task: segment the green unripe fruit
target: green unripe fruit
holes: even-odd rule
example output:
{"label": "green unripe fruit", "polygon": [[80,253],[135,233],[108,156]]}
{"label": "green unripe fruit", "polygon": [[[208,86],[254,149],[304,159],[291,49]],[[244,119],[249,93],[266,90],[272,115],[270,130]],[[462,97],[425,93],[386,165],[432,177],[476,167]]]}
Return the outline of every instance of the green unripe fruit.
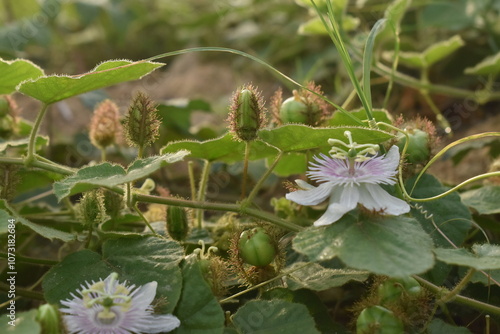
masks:
{"label": "green unripe fruit", "polygon": [[15,122],[13,118],[9,115],[8,114],[0,118],[0,137],[7,138],[11,136],[14,132]]}
{"label": "green unripe fruit", "polygon": [[44,304],[39,307],[37,312],[36,319],[41,325],[43,329],[43,333],[61,333],[59,314],[58,310],[55,306],[48,304]]}
{"label": "green unripe fruit", "polygon": [[238,243],[239,254],[246,263],[256,266],[265,266],[271,263],[274,259],[276,255],[276,249],[271,238],[263,228],[258,227],[250,230],[247,230],[241,233]]}
{"label": "green unripe fruit", "polygon": [[401,296],[404,292],[405,293],[410,296],[417,296],[423,291],[420,285],[413,277],[407,277],[403,278],[392,278],[388,279],[379,285],[378,290],[378,294],[380,298],[380,302],[383,304],[389,302],[397,301]]}
{"label": "green unripe fruit", "polygon": [[298,95],[293,96],[295,97],[290,97],[283,102],[280,109],[280,118],[283,123],[299,123],[306,124],[308,120],[307,110],[308,110],[307,106]]}
{"label": "green unripe fruit", "polygon": [[184,240],[188,233],[189,229],[189,225],[188,221],[187,214],[184,208],[180,207],[172,206],[167,207],[167,230],[170,237],[175,240],[180,241]]}
{"label": "green unripe fruit", "polygon": [[[421,163],[425,163],[429,159],[430,155],[429,135],[425,132],[418,129],[408,130],[409,140],[408,147],[406,153],[408,162],[415,164]],[[401,151],[402,151],[406,142],[406,136],[401,134],[397,144]]]}
{"label": "green unripe fruit", "polygon": [[400,334],[404,333],[404,327],[402,321],[395,316],[392,311],[378,305],[376,306],[368,307],[363,310],[358,317],[356,323],[356,334]]}

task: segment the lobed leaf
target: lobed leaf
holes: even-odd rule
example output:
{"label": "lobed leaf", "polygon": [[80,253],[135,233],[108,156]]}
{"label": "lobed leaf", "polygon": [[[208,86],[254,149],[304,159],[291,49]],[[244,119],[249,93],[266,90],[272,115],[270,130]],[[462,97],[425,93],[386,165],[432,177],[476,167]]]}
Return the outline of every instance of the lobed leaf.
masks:
{"label": "lobed leaf", "polygon": [[[4,153],[8,148],[21,148],[25,149],[28,147],[29,139],[30,138],[23,138],[21,139],[11,140],[0,142],[0,153]],[[35,142],[35,146],[37,150],[49,144],[49,137],[45,136],[37,136]]]}
{"label": "lobed leaf", "polygon": [[320,332],[315,328],[315,324],[313,319],[304,305],[290,302],[283,300],[276,299],[271,301],[257,300],[250,301],[240,308],[233,316],[233,322],[239,333],[246,334],[255,333],[264,334],[287,333],[298,333],[319,334]]}
{"label": "lobed leaf", "polygon": [[196,256],[193,255],[186,258],[182,267],[183,287],[181,296],[175,312],[181,323],[180,327],[174,332],[178,334],[186,333],[190,334],[213,334],[222,333],[224,329],[224,312],[212,292],[210,287],[205,280],[201,271],[199,262]]}
{"label": "lobed leaf", "polygon": [[478,189],[471,190],[460,194],[462,202],[467,206],[472,208],[476,210],[479,214],[496,214],[500,213],[500,186],[484,186]]}
{"label": "lobed leaf", "polygon": [[[89,250],[82,250],[71,254],[66,257],[58,264],[50,269],[43,279],[42,286],[46,300],[53,304],[60,304],[60,300],[72,299],[71,293],[75,293],[86,282],[90,283],[104,279],[113,272],[118,272],[120,282],[125,280],[138,286],[154,281],[158,283],[156,298],[166,298],[167,303],[161,307],[161,313],[172,313],[179,298],[182,285],[181,273],[178,265],[183,257],[183,249],[178,243],[172,240],[154,237],[145,237],[141,236],[108,240],[103,245],[102,255]],[[140,262],[140,270],[136,267]]]}
{"label": "lobed leaf", "polygon": [[10,94],[16,91],[16,87],[22,82],[31,79],[35,79],[39,77],[45,75],[43,71],[40,67],[28,60],[22,59],[16,59],[11,61],[7,61],[0,58],[0,71],[1,75],[0,86],[0,94]]}
{"label": "lobed leaf", "polygon": [[182,160],[190,152],[186,151],[179,151],[175,153],[167,154],[158,156],[154,156],[134,161],[126,170],[121,166],[112,164],[107,162],[101,164],[80,169],[77,173],[62,180],[54,183],[54,193],[60,200],[67,196],[90,190],[99,187],[111,187],[130,182],[146,177],[168,164]]}
{"label": "lobed leaf", "polygon": [[495,75],[500,73],[500,53],[496,54],[488,57],[483,60],[474,66],[465,69],[464,72],[465,74],[476,75]]}
{"label": "lobed leaf", "polygon": [[[161,153],[164,154],[177,151],[182,149],[191,151],[190,157],[202,159],[210,161],[218,161],[228,163],[232,163],[242,161],[244,157],[245,143],[234,139],[232,133],[226,133],[226,134],[218,138],[208,140],[199,142],[200,141],[185,140],[173,142],[168,144],[162,148]],[[278,151],[276,149],[261,141],[255,141],[251,143],[250,160],[256,160],[277,155]]]}
{"label": "lobed leaf", "polygon": [[360,219],[347,215],[337,222],[326,227],[312,227],[298,233],[293,242],[293,248],[297,251],[308,256],[311,261],[321,261],[338,257],[350,268],[365,270],[378,274],[394,277],[403,277],[414,274],[419,274],[431,268],[434,263],[432,240],[415,219],[401,216],[393,217],[364,217]]}
{"label": "lobed leaf", "polygon": [[75,235],[46,226],[42,225],[36,224],[26,219],[21,216],[12,208],[8,204],[4,199],[0,199],[0,219],[2,219],[2,222],[0,222],[0,234],[7,232],[7,224],[8,219],[15,219],[16,224],[20,224],[27,227],[35,232],[40,235],[50,240],[57,239],[67,242],[75,239]]}
{"label": "lobed leaf", "polygon": [[477,270],[487,270],[500,269],[500,246],[494,245],[483,245],[479,247],[489,246],[486,254],[474,254],[462,248],[454,249],[438,248],[434,250],[437,259],[446,263],[456,265],[464,266],[473,268]]}
{"label": "lobed leaf", "polygon": [[363,282],[368,278],[369,273],[355,270],[335,269],[326,268],[316,263],[311,263],[297,262],[285,270],[291,273],[286,276],[287,287],[292,290],[297,290],[303,288],[316,291],[320,291],[335,287],[339,287],[351,281],[356,281]]}
{"label": "lobed leaf", "polygon": [[90,71],[86,73],[78,75],[52,75],[29,79],[21,83],[17,88],[18,91],[26,95],[34,98],[46,104],[57,102],[76,95],[117,84],[123,82],[139,79],[165,64],[143,60],[135,62],[127,60],[110,60],[100,64]]}
{"label": "lobed leaf", "polygon": [[347,141],[344,132],[348,130],[352,133],[353,140],[360,144],[370,143],[374,144],[383,142],[392,138],[393,135],[382,130],[359,127],[343,127],[315,128],[304,125],[290,124],[268,130],[261,130],[258,134],[259,138],[265,142],[285,152],[300,151],[312,149],[331,147],[328,143],[328,139],[332,138]]}

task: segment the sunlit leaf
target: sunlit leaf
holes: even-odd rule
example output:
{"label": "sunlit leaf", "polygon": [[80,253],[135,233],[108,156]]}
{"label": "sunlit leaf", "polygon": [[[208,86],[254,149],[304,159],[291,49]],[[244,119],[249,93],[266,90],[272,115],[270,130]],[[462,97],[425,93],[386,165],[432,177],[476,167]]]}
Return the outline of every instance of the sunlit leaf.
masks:
{"label": "sunlit leaf", "polygon": [[[11,140],[0,142],[0,153],[6,152],[5,151],[9,148],[21,148],[25,149],[28,147],[29,139],[30,138],[25,138],[21,139]],[[35,142],[35,146],[37,150],[40,149],[45,146],[48,145],[49,141],[49,137],[45,136],[37,136]]]}
{"label": "sunlit leaf", "polygon": [[[340,112],[335,112],[328,122],[330,126],[357,126],[358,124],[351,118]],[[384,122],[392,125],[392,118],[388,111],[384,109],[372,109],[372,115],[377,122]],[[363,108],[355,110],[348,112],[352,115],[362,121],[367,120],[367,115]]]}
{"label": "sunlit leaf", "polygon": [[[0,323],[0,333],[11,334],[42,334],[42,328],[39,322],[36,320],[38,311],[35,309],[23,312],[15,312],[13,320],[10,319],[9,314],[3,314]],[[8,324],[11,322],[12,321],[12,324]],[[8,306],[4,307],[7,308]]]}
{"label": "sunlit leaf", "polygon": [[[456,35],[447,40],[439,42],[432,45],[422,52],[399,52],[399,60],[401,63],[411,67],[422,69],[428,68],[439,61],[447,57],[463,46],[464,42],[459,35]],[[392,59],[392,52],[389,52],[384,55],[388,58]]]}
{"label": "sunlit leaf", "polygon": [[119,83],[139,79],[165,64],[161,63],[144,61],[133,62],[128,60],[113,60],[104,62],[97,66],[89,72],[77,75],[50,75],[28,80],[19,85],[16,89],[20,92],[48,104],[52,103],[87,92],[114,85]]}
{"label": "sunlit leaf", "polygon": [[[245,143],[235,139],[231,133],[227,133],[219,138],[199,142],[199,141],[186,140],[169,143],[161,150],[162,154],[173,152],[183,149],[191,152],[190,157],[195,158],[204,159],[210,161],[218,161],[228,163],[238,162],[243,160],[245,149]],[[261,141],[255,141],[251,143],[251,147],[249,159],[252,160],[256,160],[278,155],[278,151],[274,148]]]}
{"label": "sunlit leaf", "polygon": [[432,240],[415,219],[400,216],[396,217],[386,217],[374,218],[364,217],[359,219],[348,214],[340,220],[326,227],[311,227],[299,233],[293,241],[293,248],[297,251],[308,256],[311,261],[322,261],[338,257],[350,268],[365,270],[375,273],[395,277],[401,277],[424,272],[432,267],[434,261],[432,251]]}
{"label": "sunlit leaf", "polygon": [[486,58],[474,66],[465,69],[464,72],[465,74],[478,75],[495,75],[500,73],[500,53],[495,54],[497,55],[490,56]]}
{"label": "sunlit leaf", "polygon": [[264,141],[271,145],[276,147],[285,152],[300,151],[329,147],[328,139],[332,138],[341,140],[346,142],[348,140],[343,133],[347,130],[351,132],[353,140],[360,144],[370,143],[374,144],[383,142],[394,137],[390,133],[380,130],[358,127],[342,127],[320,128],[315,128],[304,125],[289,124],[269,130],[263,130],[259,131],[258,136]]}
{"label": "sunlit leaf", "polygon": [[10,94],[16,91],[16,86],[22,82],[29,79],[35,79],[39,77],[45,75],[43,71],[40,67],[28,60],[22,59],[18,59],[11,61],[6,61],[0,58],[0,71],[1,75],[0,86],[0,94]]}
{"label": "sunlit leaf", "polygon": [[106,162],[101,164],[80,169],[76,174],[54,183],[54,192],[59,200],[67,196],[86,191],[99,187],[111,187],[130,182],[146,177],[166,165],[172,163],[182,160],[190,152],[186,151],[179,151],[175,153],[150,157],[134,161],[126,171],[121,165],[116,165]]}
{"label": "sunlit leaf", "polygon": [[295,303],[291,303],[287,301],[275,299],[271,301],[255,300],[248,302],[237,311],[233,317],[233,322],[238,331],[243,334],[257,333],[262,334],[291,333],[298,333],[319,334],[319,331],[315,328],[315,324],[313,319],[304,305]]}
{"label": "sunlit leaf", "polygon": [[304,288],[316,291],[320,291],[335,287],[341,286],[351,281],[365,281],[368,277],[370,273],[353,270],[335,269],[325,268],[316,263],[311,263],[297,262],[286,269],[290,274],[286,276],[287,285],[290,290],[295,290]]}

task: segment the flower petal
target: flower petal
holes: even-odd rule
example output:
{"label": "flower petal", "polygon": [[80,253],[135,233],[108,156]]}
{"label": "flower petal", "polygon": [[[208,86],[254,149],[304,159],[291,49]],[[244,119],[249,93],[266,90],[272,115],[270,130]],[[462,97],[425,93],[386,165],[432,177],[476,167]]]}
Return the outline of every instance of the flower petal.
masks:
{"label": "flower petal", "polygon": [[154,315],[148,318],[149,322],[146,328],[141,329],[142,332],[147,333],[152,333],[169,332],[176,328],[180,326],[180,320],[173,315],[169,314],[163,315]]}
{"label": "flower petal", "polygon": [[358,188],[355,186],[351,186],[343,187],[339,186],[332,189],[332,194],[330,198],[330,203],[326,211],[318,220],[314,222],[314,226],[319,226],[328,225],[333,223],[340,219],[344,214],[354,209],[357,205],[360,195]]}
{"label": "flower petal", "polygon": [[146,284],[133,292],[133,299],[132,303],[134,308],[143,310],[147,308],[151,303],[156,295],[157,283],[155,280]]}
{"label": "flower petal", "polygon": [[374,184],[364,184],[360,186],[360,195],[359,202],[365,207],[370,210],[381,211],[385,214],[396,215],[400,215],[406,213],[410,211],[410,206],[404,201],[391,195],[378,185]]}
{"label": "flower petal", "polygon": [[320,203],[326,199],[331,193],[333,186],[330,182],[327,182],[322,184],[317,187],[313,187],[312,189],[304,190],[299,190],[286,194],[286,199],[293,201],[301,205],[315,205]]}

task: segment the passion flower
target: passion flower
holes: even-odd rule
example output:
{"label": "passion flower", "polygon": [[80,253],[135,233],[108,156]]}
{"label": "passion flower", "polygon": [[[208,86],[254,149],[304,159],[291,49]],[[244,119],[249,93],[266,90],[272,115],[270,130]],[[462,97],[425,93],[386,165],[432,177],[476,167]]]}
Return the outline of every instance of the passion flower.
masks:
{"label": "passion flower", "polygon": [[243,231],[240,236],[238,243],[238,248],[241,258],[248,264],[260,267],[268,265],[273,261],[277,253],[271,237],[267,233],[262,227],[257,227],[250,230]]}

